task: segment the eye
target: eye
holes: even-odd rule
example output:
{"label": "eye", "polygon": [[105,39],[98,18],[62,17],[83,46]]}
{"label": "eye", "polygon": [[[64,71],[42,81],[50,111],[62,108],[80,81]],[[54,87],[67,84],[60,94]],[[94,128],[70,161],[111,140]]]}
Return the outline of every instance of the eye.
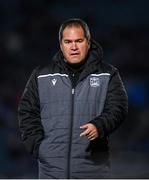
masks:
{"label": "eye", "polygon": [[72,42],[68,40],[64,40],[64,43],[67,44],[71,43]]}
{"label": "eye", "polygon": [[80,38],[79,43],[83,42],[83,39],[81,39]]}
{"label": "eye", "polygon": [[83,42],[83,39],[78,39],[77,42],[79,43]]}

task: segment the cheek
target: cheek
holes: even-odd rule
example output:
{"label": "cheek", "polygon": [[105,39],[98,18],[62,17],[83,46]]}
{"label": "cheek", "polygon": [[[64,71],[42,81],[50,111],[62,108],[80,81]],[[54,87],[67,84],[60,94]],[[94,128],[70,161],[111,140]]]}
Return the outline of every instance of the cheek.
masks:
{"label": "cheek", "polygon": [[62,52],[65,52],[67,48],[63,43],[60,45],[60,47]]}
{"label": "cheek", "polygon": [[67,50],[65,47],[61,47],[61,52],[62,50],[63,54],[66,54]]}
{"label": "cheek", "polygon": [[88,52],[88,46],[84,48],[83,47],[82,56],[86,56],[86,55]]}
{"label": "cheek", "polygon": [[64,48],[64,54],[68,56],[69,52],[68,48]]}
{"label": "cheek", "polygon": [[62,49],[62,52],[65,58],[67,59],[69,56],[69,52],[68,47],[67,49],[66,47]]}

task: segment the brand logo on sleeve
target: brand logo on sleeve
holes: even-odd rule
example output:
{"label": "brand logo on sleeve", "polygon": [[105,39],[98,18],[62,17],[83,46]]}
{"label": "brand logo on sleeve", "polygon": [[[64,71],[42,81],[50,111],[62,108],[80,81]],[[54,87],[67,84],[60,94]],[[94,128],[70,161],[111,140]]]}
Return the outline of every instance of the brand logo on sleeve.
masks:
{"label": "brand logo on sleeve", "polygon": [[51,80],[54,87],[56,85],[57,79],[55,79],[55,78]]}
{"label": "brand logo on sleeve", "polygon": [[90,86],[93,87],[98,87],[100,84],[99,78],[97,77],[91,77],[90,80]]}

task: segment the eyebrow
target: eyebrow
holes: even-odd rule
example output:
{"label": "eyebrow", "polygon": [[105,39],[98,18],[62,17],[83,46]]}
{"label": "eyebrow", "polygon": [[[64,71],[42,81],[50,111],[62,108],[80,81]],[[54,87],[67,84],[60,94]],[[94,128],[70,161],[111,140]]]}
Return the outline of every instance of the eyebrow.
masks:
{"label": "eyebrow", "polygon": [[76,42],[81,40],[82,41],[85,39],[83,38],[79,38],[74,40],[69,39],[65,39],[63,40],[64,42],[68,41],[69,42],[74,42],[72,41]]}

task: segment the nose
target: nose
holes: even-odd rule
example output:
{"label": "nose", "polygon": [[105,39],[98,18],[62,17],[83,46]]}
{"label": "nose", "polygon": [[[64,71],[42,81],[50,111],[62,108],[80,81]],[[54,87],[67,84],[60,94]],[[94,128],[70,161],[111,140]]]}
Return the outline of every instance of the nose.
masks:
{"label": "nose", "polygon": [[75,50],[74,51],[78,49],[77,44],[76,42],[72,42],[71,49],[71,50]]}

